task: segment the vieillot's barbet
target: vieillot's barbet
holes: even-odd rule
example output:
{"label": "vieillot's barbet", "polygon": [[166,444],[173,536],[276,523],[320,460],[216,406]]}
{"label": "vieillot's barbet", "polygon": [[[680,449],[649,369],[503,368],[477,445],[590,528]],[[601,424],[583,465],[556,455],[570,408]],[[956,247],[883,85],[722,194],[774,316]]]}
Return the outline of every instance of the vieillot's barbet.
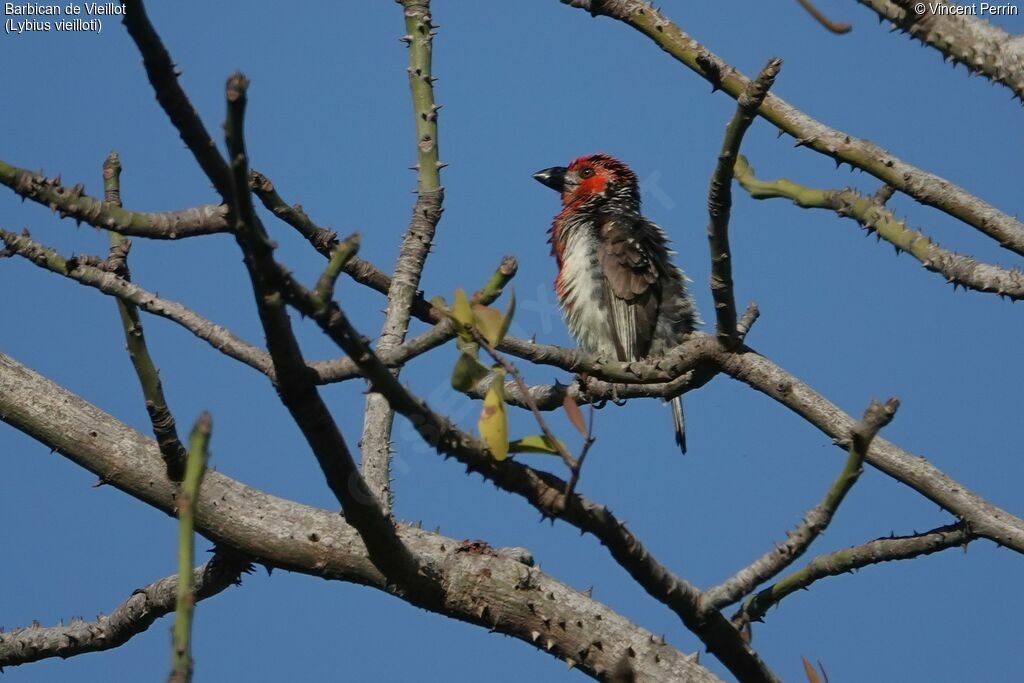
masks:
{"label": "vieillot's barbet", "polygon": [[[583,351],[619,361],[631,361],[662,355],[680,343],[699,321],[682,271],[671,262],[667,237],[663,230],[640,214],[641,201],[637,177],[627,165],[604,153],[576,158],[568,167],[553,167],[534,173],[533,178],[560,193],[563,207],[552,223],[549,239],[557,265],[556,292],[569,330]],[[675,397],[671,401],[676,442],[685,454],[686,444],[681,398]]]}

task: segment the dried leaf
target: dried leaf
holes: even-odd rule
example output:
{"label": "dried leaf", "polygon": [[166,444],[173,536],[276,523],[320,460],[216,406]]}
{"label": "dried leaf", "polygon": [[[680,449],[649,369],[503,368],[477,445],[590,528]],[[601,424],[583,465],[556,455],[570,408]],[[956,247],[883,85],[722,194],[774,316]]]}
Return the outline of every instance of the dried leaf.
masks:
{"label": "dried leaf", "polygon": [[563,400],[563,408],[570,421],[583,437],[587,438],[588,430],[584,418],[580,409],[572,397],[567,394]]}
{"label": "dried leaf", "polygon": [[[534,453],[555,455],[559,455],[558,445],[554,443],[544,435],[532,435],[510,442],[509,447],[509,451],[515,453]],[[558,443],[564,448],[566,446],[559,441]]]}
{"label": "dried leaf", "polygon": [[802,657],[802,661],[805,673],[809,683],[822,683],[815,669],[805,657]]}
{"label": "dried leaf", "polygon": [[504,372],[498,371],[491,386],[486,394],[478,423],[479,433],[495,459],[501,461],[506,459],[509,451],[508,432],[508,419],[504,396]]}

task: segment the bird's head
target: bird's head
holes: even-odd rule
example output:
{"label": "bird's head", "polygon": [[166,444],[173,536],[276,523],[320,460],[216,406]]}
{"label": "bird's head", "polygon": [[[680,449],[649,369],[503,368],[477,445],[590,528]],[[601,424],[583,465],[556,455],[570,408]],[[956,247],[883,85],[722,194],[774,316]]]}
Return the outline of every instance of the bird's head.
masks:
{"label": "bird's head", "polygon": [[567,167],[552,167],[533,174],[534,179],[561,194],[563,207],[604,210],[639,211],[640,199],[637,177],[627,165],[608,155],[598,153],[577,158]]}

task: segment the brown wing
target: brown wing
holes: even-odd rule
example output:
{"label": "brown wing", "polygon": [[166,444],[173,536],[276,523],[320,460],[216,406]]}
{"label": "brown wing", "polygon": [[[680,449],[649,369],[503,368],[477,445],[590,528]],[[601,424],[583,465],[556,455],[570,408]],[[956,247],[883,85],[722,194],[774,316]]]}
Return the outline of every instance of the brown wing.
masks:
{"label": "brown wing", "polygon": [[651,249],[636,219],[619,216],[608,216],[599,223],[599,239],[598,256],[605,278],[605,294],[611,318],[610,325],[620,361],[637,360],[647,355],[650,349],[655,329],[661,296],[658,271],[651,257]]}

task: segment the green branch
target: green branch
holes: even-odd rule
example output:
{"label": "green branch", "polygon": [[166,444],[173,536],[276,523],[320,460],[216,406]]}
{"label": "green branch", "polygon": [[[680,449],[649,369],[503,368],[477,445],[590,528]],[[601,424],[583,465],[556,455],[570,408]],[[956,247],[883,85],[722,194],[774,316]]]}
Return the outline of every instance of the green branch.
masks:
{"label": "green branch", "polygon": [[[186,454],[177,434],[174,418],[167,404],[158,370],[150,355],[137,307],[124,299],[116,299],[128,352],[141,386],[148,415],[169,476],[174,481],[180,481],[184,470]],[[121,199],[119,179],[122,168],[117,152],[111,152],[103,163],[103,175],[105,202],[120,207]],[[130,282],[130,274],[127,264],[127,255],[132,243],[117,232],[107,231],[112,250],[108,262],[109,269],[125,280]]]}
{"label": "green branch", "polygon": [[[384,320],[376,346],[377,350],[386,353],[394,351],[405,341],[423,270],[442,211],[444,192],[440,182],[440,167],[437,134],[437,114],[439,107],[434,103],[432,65],[432,42],[434,25],[431,18],[429,0],[400,0],[404,13],[406,34],[402,37],[409,47],[408,74],[412,98],[417,144],[417,199],[407,228],[403,236],[387,295],[387,304]],[[393,410],[379,395],[371,394],[366,397],[361,438],[362,474],[369,487],[389,514],[392,506],[391,470]]]}
{"label": "green branch", "polygon": [[893,245],[898,251],[906,251],[930,271],[943,275],[949,283],[982,292],[992,293],[1015,300],[1024,299],[1024,270],[1004,268],[978,261],[970,257],[944,249],[920,232],[909,227],[884,206],[885,195],[890,193],[889,186],[883,186],[881,196],[867,197],[852,189],[836,190],[825,190],[806,187],[785,179],[766,181],[758,179],[746,159],[741,155],[736,161],[735,178],[753,199],[788,198],[802,208],[828,209],[843,217],[855,220],[861,227]]}
{"label": "green branch", "polygon": [[[733,603],[749,593],[762,583],[772,578],[799,558],[830,524],[839,506],[863,472],[863,465],[872,441],[880,430],[891,422],[899,405],[897,398],[890,398],[884,405],[872,400],[863,417],[851,428],[848,455],[843,468],[830,487],[821,502],[806,514],[802,523],[789,533],[786,541],[766,553],[722,584],[706,592],[705,599],[709,606],[718,609]],[[748,599],[742,610],[763,613],[762,608],[772,601],[772,589],[769,588]]]}
{"label": "green branch", "polygon": [[885,562],[910,559],[935,553],[949,548],[964,547],[977,537],[964,521],[923,533],[900,537],[881,538],[864,544],[822,555],[813,559],[803,568],[783,578],[768,588],[762,591],[731,618],[738,627],[745,628],[752,622],[761,622],[770,608],[779,604],[783,599],[823,578],[849,573],[864,567]]}
{"label": "green branch", "polygon": [[193,665],[191,654],[192,618],[195,604],[193,564],[194,560],[194,527],[199,490],[209,457],[208,449],[212,428],[212,420],[209,413],[205,412],[199,416],[190,434],[185,472],[177,502],[177,509],[179,521],[178,550],[178,580],[176,590],[176,603],[175,620],[172,632],[172,665],[168,683],[186,683],[191,680]]}
{"label": "green branch", "polygon": [[711,269],[710,286],[715,303],[716,321],[716,336],[725,349],[732,350],[740,343],[734,294],[728,231],[732,200],[731,189],[735,162],[745,133],[756,116],[757,111],[774,82],[782,64],[781,59],[773,58],[766,65],[755,80],[751,82],[737,100],[738,106],[727,127],[715,168],[711,177],[708,198],[709,222],[707,232],[711,257]]}
{"label": "green branch", "polygon": [[294,228],[319,252],[326,257],[330,258],[338,241],[336,232],[317,226],[305,212],[301,205],[297,204],[293,206],[289,205],[281,198],[272,182],[263,174],[253,170],[249,174],[248,184],[250,188],[259,198],[265,207],[277,217]]}
{"label": "green branch", "polygon": [[418,192],[423,193],[434,192],[440,189],[440,170],[444,165],[439,160],[437,115],[440,108],[434,101],[432,66],[432,40],[436,27],[432,22],[430,11],[430,0],[399,0],[404,7],[406,33],[402,40],[410,47],[408,74],[413,103],[418,153],[417,171],[418,179]]}
{"label": "green branch", "polygon": [[347,263],[355,256],[359,249],[360,239],[358,234],[353,234],[337,245],[334,249],[326,267],[316,283],[313,295],[324,307],[332,297],[337,279]]}

